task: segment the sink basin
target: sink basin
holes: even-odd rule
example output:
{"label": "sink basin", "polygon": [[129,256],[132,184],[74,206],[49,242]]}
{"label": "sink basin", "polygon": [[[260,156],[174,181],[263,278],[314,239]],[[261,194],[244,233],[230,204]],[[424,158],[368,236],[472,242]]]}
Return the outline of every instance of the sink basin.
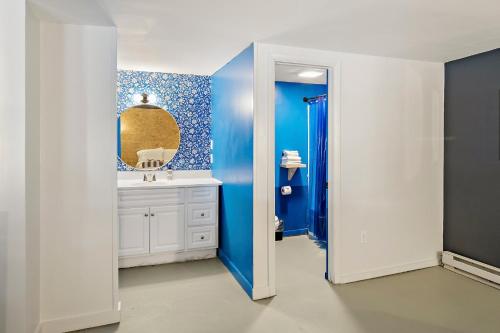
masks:
{"label": "sink basin", "polygon": [[135,181],[127,182],[127,185],[130,186],[146,187],[163,186],[170,184],[173,181],[163,180],[159,180],[150,182],[144,181]]}
{"label": "sink basin", "polygon": [[207,178],[177,178],[170,180],[164,179],[160,179],[156,181],[151,182],[147,182],[142,180],[136,179],[122,179],[118,180],[118,189],[135,188],[157,188],[180,187],[185,187],[201,185],[220,185],[223,183],[218,180],[214,178]]}

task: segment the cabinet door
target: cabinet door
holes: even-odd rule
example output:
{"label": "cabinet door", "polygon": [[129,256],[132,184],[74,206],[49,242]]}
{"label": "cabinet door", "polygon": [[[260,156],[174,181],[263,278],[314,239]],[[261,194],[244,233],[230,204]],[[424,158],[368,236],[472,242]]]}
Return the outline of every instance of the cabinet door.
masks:
{"label": "cabinet door", "polygon": [[172,206],[152,207],[150,209],[150,252],[153,253],[184,250],[185,235],[184,230],[185,219],[184,216],[184,205],[170,205]]}
{"label": "cabinet door", "polygon": [[127,256],[145,254],[149,254],[149,208],[127,208],[118,210],[119,228],[119,256]]}

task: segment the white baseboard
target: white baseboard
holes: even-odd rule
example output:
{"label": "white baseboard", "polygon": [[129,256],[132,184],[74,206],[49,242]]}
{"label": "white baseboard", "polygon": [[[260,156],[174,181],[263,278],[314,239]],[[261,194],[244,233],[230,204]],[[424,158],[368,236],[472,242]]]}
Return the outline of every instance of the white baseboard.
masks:
{"label": "white baseboard", "polygon": [[39,333],[61,333],[105,325],[116,323],[120,322],[120,311],[115,310],[101,312],[88,314],[79,316],[62,318],[44,321],[40,323],[39,328],[40,326]]}
{"label": "white baseboard", "polygon": [[336,283],[340,284],[353,282],[365,280],[390,275],[431,267],[440,265],[440,260],[436,257],[437,258],[428,259],[405,264],[392,266],[388,266],[369,271],[347,274],[340,276]]}
{"label": "white baseboard", "polygon": [[156,265],[176,262],[180,262],[213,258],[216,257],[216,249],[206,249],[204,250],[195,250],[176,253],[163,253],[143,255],[139,256],[121,257],[119,259],[119,268],[126,268],[140,266]]}

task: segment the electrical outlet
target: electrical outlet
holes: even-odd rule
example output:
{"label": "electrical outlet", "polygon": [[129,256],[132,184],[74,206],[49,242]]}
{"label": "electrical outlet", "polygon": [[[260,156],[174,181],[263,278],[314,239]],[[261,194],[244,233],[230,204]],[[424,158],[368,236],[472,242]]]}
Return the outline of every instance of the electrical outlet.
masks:
{"label": "electrical outlet", "polygon": [[361,233],[361,242],[362,244],[366,244],[368,243],[367,232],[366,230],[362,230]]}

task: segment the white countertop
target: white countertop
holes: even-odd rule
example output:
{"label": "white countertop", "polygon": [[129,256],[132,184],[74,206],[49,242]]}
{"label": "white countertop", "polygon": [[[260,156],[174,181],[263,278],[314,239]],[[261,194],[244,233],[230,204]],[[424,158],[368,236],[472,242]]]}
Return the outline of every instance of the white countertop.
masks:
{"label": "white countertop", "polygon": [[194,177],[192,178],[176,178],[169,180],[161,178],[156,181],[150,182],[146,182],[141,179],[118,179],[117,184],[119,189],[138,189],[161,188],[191,187],[196,186],[218,186],[222,184],[220,180],[210,177]]}

